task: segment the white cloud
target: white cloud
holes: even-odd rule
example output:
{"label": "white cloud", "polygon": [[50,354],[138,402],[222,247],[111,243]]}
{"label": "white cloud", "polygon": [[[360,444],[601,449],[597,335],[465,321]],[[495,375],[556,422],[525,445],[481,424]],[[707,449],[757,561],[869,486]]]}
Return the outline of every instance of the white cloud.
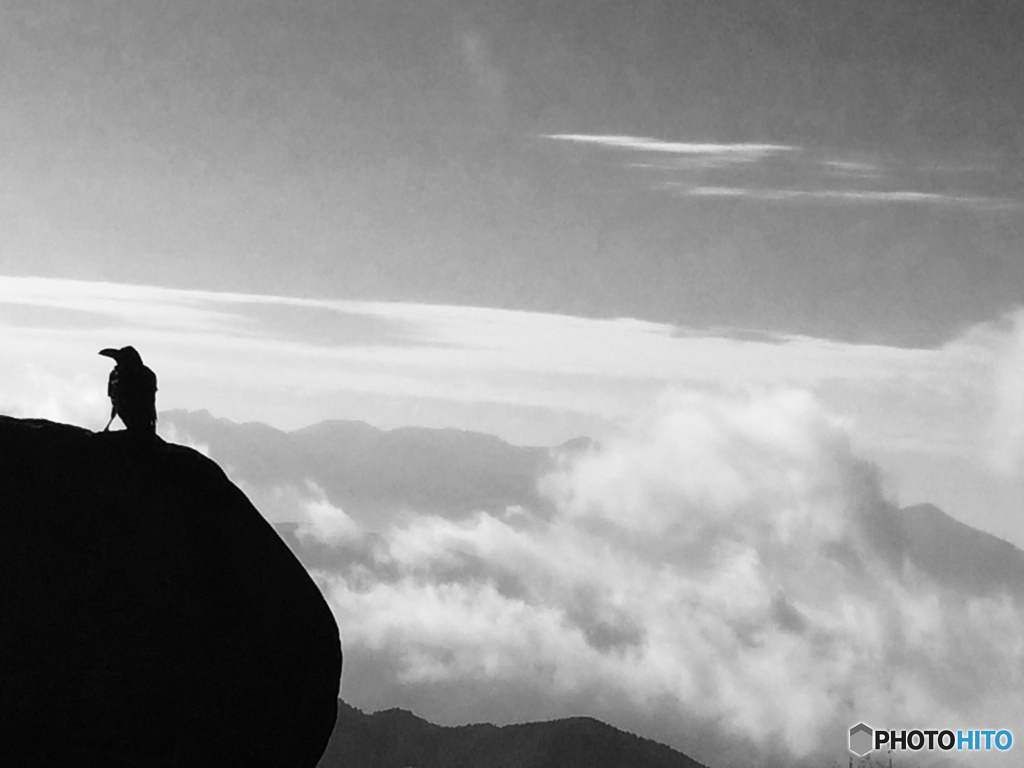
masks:
{"label": "white cloud", "polygon": [[993,209],[1017,208],[1021,205],[1014,201],[998,198],[941,194],[910,190],[883,191],[879,190],[814,190],[757,188],[714,186],[694,186],[667,181],[663,188],[676,189],[692,197],[719,198],[736,198],[772,202],[802,201],[810,202],[891,203],[926,204],[975,207]]}
{"label": "white cloud", "polygon": [[309,539],[331,546],[336,546],[357,539],[363,532],[358,523],[340,508],[330,503],[324,490],[315,483],[309,480],[299,484],[279,484],[267,486],[243,481],[231,467],[226,467],[225,471],[244,492],[253,504],[270,523],[298,523],[297,534],[300,540]]}
{"label": "white cloud", "polygon": [[[587,713],[651,729],[668,722],[674,743],[710,761],[724,742],[750,744],[752,749],[726,764],[744,765],[773,751],[810,761],[843,754],[843,731],[852,721],[909,724],[1011,722],[1024,715],[1017,692],[1024,681],[1024,619],[1019,604],[1004,596],[966,597],[933,583],[903,560],[900,536],[872,469],[855,455],[844,427],[805,392],[782,391],[754,397],[720,397],[682,393],[667,395],[624,434],[565,467],[546,484],[560,512],[550,521],[523,514],[501,519],[482,514],[460,523],[426,515],[389,528],[375,548],[325,578],[351,656],[373,659],[379,686],[436,693],[448,685],[480,695],[430,707],[431,695],[419,698],[421,715],[469,719],[494,697],[505,701],[509,719],[529,720],[537,714],[512,694],[532,689],[552,705],[546,715]],[[687,740],[707,728],[718,734],[715,744]]]}
{"label": "white cloud", "polygon": [[[14,278],[0,276],[0,304],[70,311],[80,314],[81,319],[126,322],[136,326],[191,331],[220,331],[239,333],[244,331],[243,317],[213,308],[207,299],[218,294],[172,290],[147,286],[28,277]],[[221,301],[231,298],[231,294],[224,294]]]}
{"label": "white cloud", "polygon": [[700,172],[733,169],[753,164],[777,155],[798,151],[798,147],[780,144],[760,143],[674,142],[645,137],[624,135],[552,134],[545,137],[551,140],[615,150],[625,150],[635,153],[642,153],[644,161],[627,163],[629,167],[671,172]]}
{"label": "white cloud", "polygon": [[[160,437],[166,441],[187,447],[197,451],[208,458],[211,458],[209,444],[194,440],[192,436],[182,430],[178,430],[174,424],[167,424],[159,420],[157,426],[157,431]],[[227,474],[232,474],[230,471],[226,471]]]}
{"label": "white cloud", "polygon": [[[860,445],[962,456],[986,455],[993,366],[1004,357],[1000,333],[982,325],[933,350],[843,343],[797,335],[765,334],[758,338],[738,338],[727,329],[687,329],[628,318],[593,319],[487,308],[375,302],[324,301],[31,278],[0,278],[0,305],[5,311],[0,362],[7,372],[0,386],[3,407],[26,415],[51,413],[83,425],[102,426],[106,418],[105,382],[110,362],[94,354],[102,347],[133,343],[160,377],[159,408],[204,408],[237,421],[258,420],[288,429],[335,416],[354,394],[367,394],[405,403],[412,424],[419,401],[496,406],[575,415],[605,424],[622,423],[669,385],[724,391],[789,385],[809,389],[850,420]],[[555,432],[534,415],[530,441],[554,443],[576,435]],[[89,312],[90,323],[46,313],[71,309]],[[280,307],[286,307],[289,324],[282,324]],[[354,417],[375,421],[374,413]]]}
{"label": "white cloud", "polygon": [[[650,188],[692,198],[715,199],[737,199],[773,203],[889,204],[959,207],[987,211],[1019,211],[1023,204],[1017,199],[914,189],[922,181],[902,168],[887,168],[879,162],[816,155],[798,146],[772,143],[729,143],[669,141],[642,136],[591,134],[549,134],[544,138],[561,142],[629,152],[641,160],[627,163],[627,167],[660,173]],[[884,176],[901,177],[903,189],[862,189],[834,188],[839,180],[876,182]],[[765,173],[774,170],[786,179],[803,178],[805,188],[773,187],[771,180],[765,185]],[[917,169],[928,174],[937,170],[935,166]]]}
{"label": "white cloud", "polygon": [[43,365],[20,361],[10,361],[0,382],[0,413],[25,418],[40,418],[58,422],[101,428],[109,414],[109,402],[105,392],[106,380],[100,383],[95,376],[83,373],[60,375],[48,369]]}
{"label": "white cloud", "polygon": [[617,149],[624,149],[648,152],[690,155],[734,156],[738,159],[756,160],[774,154],[797,150],[795,146],[766,143],[728,143],[663,141],[658,139],[625,135],[551,134],[546,137],[553,140],[595,145]]}
{"label": "white cloud", "polygon": [[298,531],[299,538],[310,537],[324,544],[333,545],[358,538],[362,531],[359,525],[339,507],[333,505],[329,502],[323,489],[308,481],[306,491],[311,495],[299,507],[302,517]]}

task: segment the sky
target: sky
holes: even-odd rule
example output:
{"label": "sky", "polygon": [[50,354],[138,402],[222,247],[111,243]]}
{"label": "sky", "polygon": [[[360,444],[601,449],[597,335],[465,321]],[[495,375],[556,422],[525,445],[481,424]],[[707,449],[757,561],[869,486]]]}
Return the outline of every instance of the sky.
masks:
{"label": "sky", "polygon": [[697,405],[799,392],[839,424],[857,456],[878,466],[882,494],[894,504],[932,501],[959,519],[1024,546],[1024,93],[1024,8],[993,0],[863,0],[661,1],[258,1],[0,0],[0,410],[100,427],[106,416],[104,347],[135,344],[160,378],[159,407],[206,408],[216,415],[291,429],[328,418],[356,418],[387,428],[409,424],[479,429],[521,444],[550,445],[583,433],[603,440],[629,433],[660,398],[697,397]]}
{"label": "sky", "polygon": [[73,2],[7,2],[2,8],[4,179],[0,260],[3,272],[293,296],[425,302],[643,319],[690,326],[724,325],[897,345],[933,345],[1017,306],[1023,285],[1022,240],[1020,10],[1004,2],[844,2],[421,2]]}

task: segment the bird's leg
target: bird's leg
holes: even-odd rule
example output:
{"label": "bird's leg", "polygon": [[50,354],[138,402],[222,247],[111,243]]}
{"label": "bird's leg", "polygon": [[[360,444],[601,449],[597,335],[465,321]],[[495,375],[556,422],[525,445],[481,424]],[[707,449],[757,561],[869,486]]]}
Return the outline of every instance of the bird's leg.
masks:
{"label": "bird's leg", "polygon": [[116,414],[116,407],[113,407],[111,414],[110,419],[104,429],[104,432],[108,431],[111,424]]}

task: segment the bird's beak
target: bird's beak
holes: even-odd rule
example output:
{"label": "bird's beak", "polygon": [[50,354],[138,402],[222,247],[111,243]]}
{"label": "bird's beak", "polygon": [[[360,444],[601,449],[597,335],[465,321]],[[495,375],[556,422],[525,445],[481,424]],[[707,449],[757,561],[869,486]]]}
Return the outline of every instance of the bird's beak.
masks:
{"label": "bird's beak", "polygon": [[110,348],[106,348],[97,353],[100,355],[109,357],[117,361],[119,350]]}

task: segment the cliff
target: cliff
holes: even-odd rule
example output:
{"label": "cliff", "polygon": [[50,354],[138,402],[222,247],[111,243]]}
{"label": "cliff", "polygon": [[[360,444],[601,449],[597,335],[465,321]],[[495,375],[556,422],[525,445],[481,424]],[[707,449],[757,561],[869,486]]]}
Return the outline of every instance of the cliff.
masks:
{"label": "cliff", "polygon": [[334,727],[341,668],[341,651],[337,626],[319,590],[270,526],[216,464],[195,451],[161,441],[142,445],[127,432],[97,433],[45,421],[0,417],[0,692],[0,763],[9,765],[200,766],[315,766]]}

